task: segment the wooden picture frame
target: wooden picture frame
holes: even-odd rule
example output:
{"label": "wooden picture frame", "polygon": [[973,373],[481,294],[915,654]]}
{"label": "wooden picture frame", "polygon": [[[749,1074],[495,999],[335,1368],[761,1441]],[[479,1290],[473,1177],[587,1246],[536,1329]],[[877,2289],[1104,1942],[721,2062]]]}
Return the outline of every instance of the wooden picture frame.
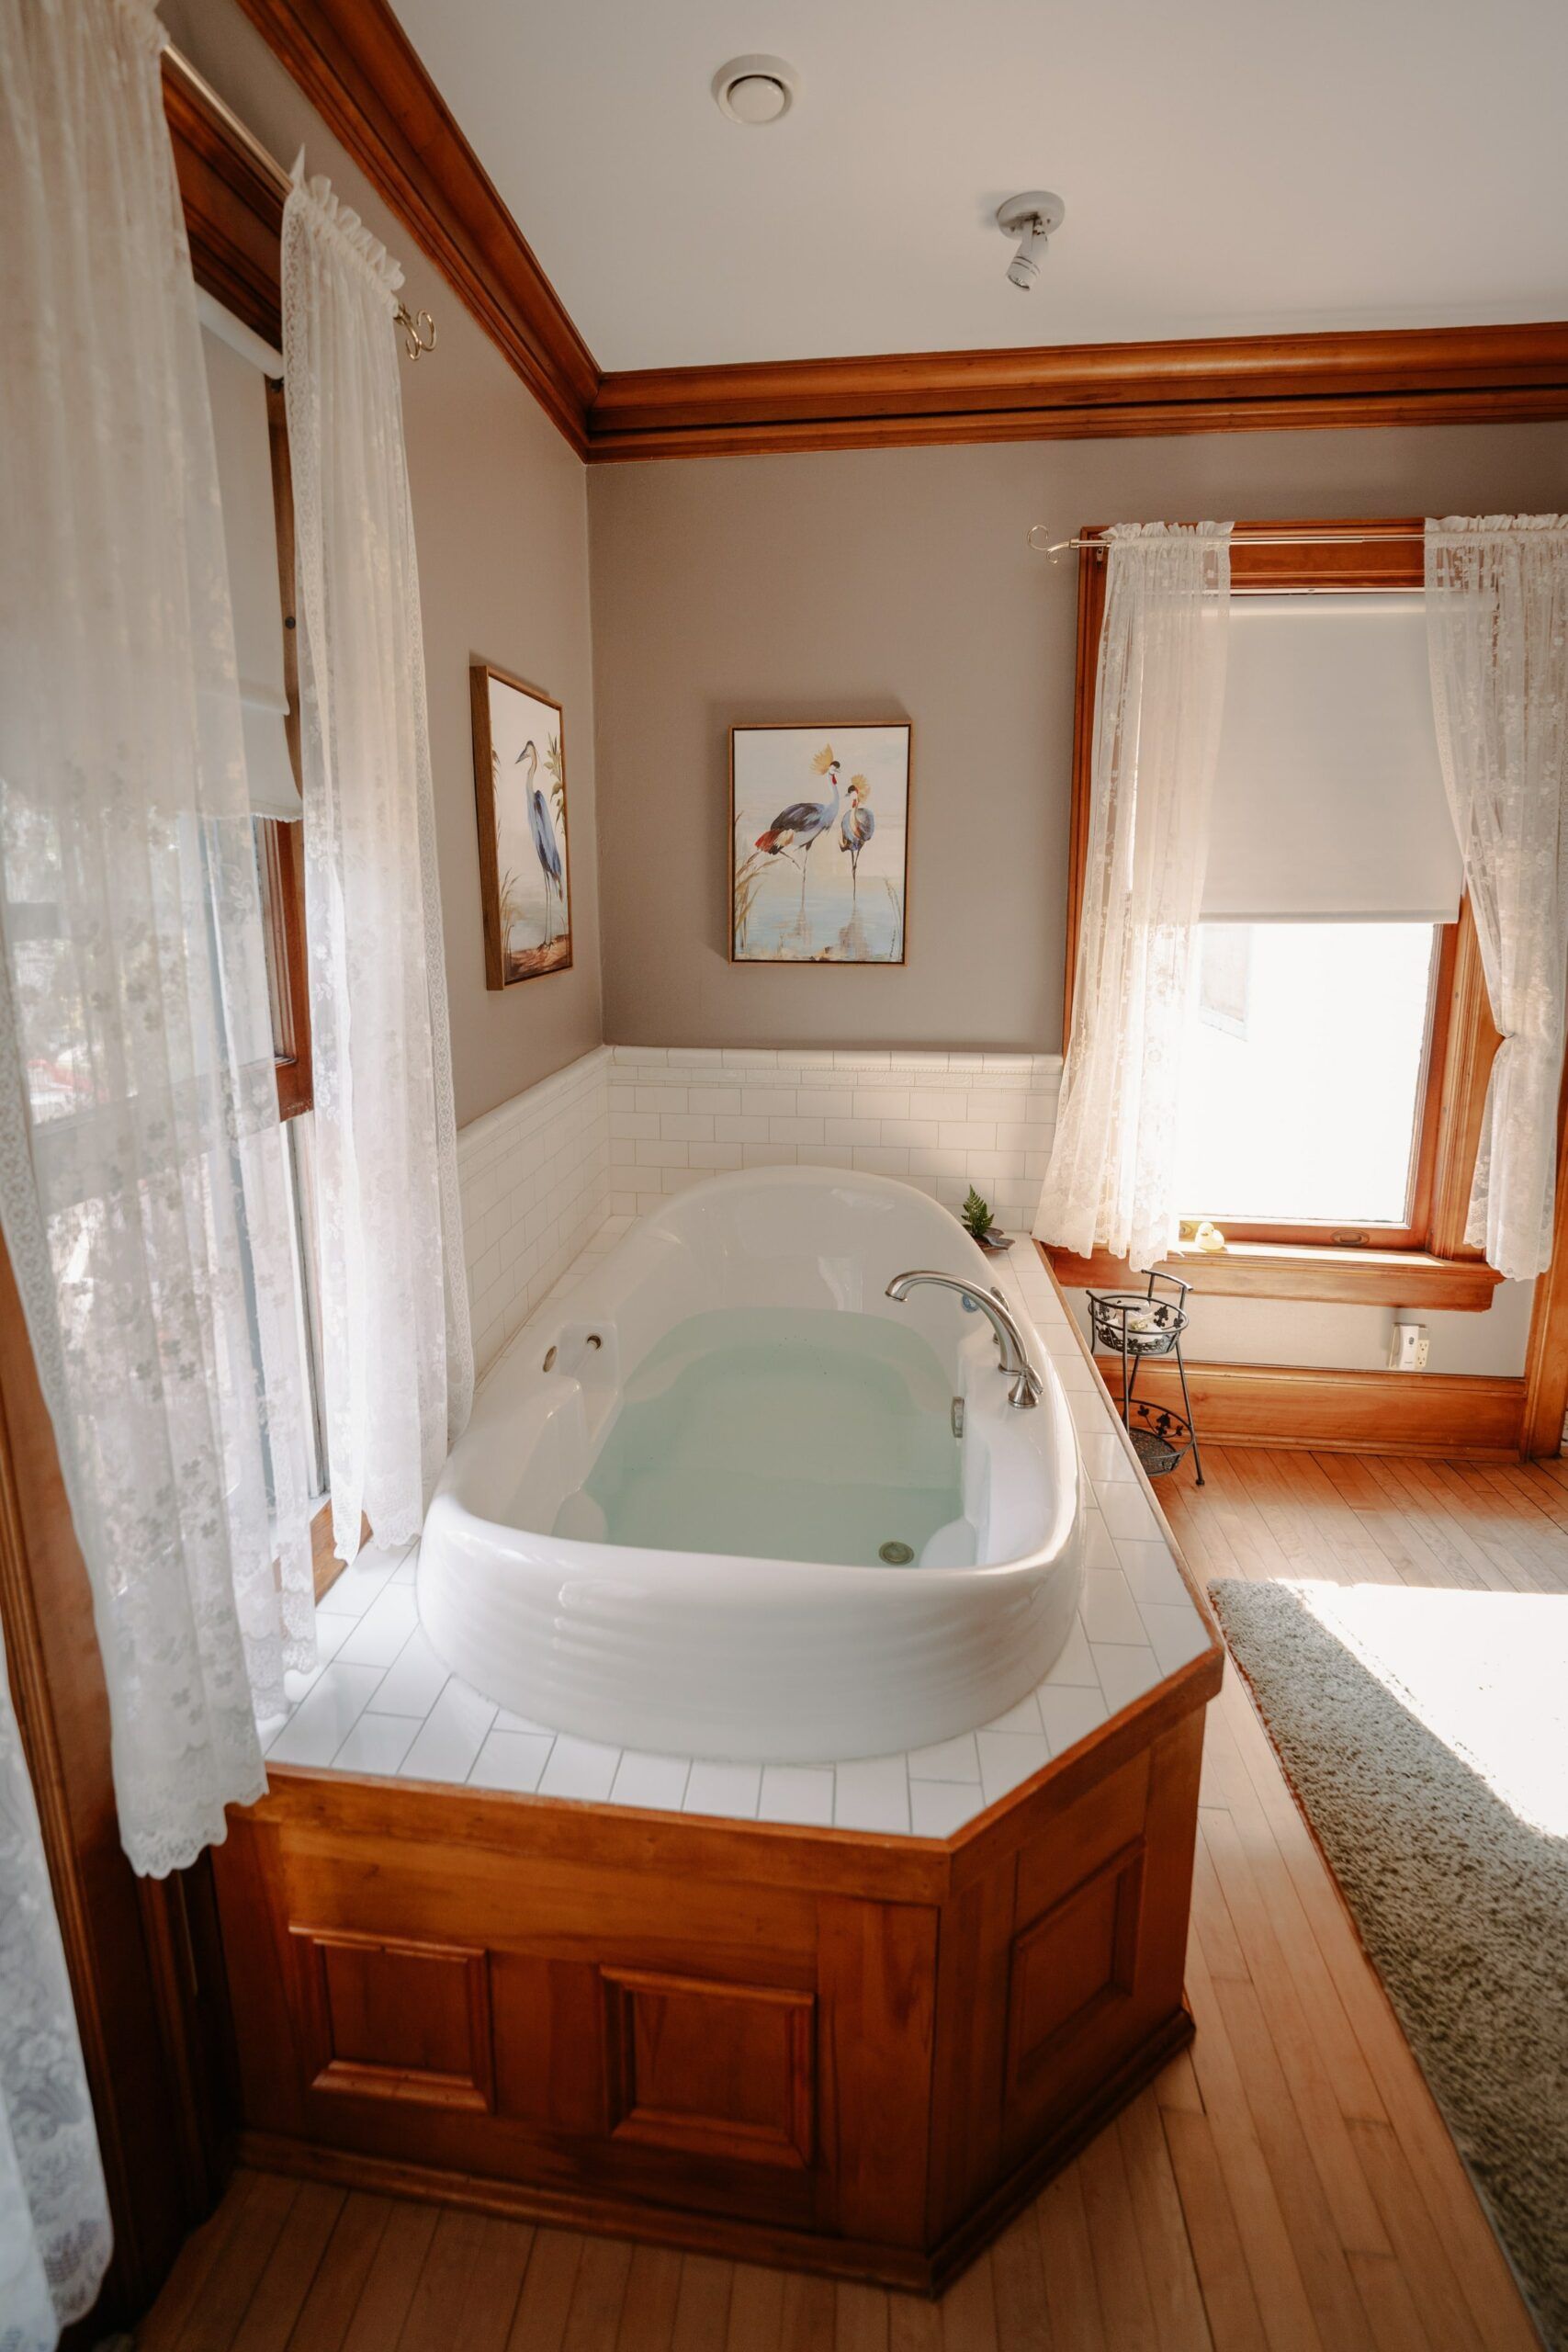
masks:
{"label": "wooden picture frame", "polygon": [[[912,722],[891,719],[851,722],[752,722],[730,727],[728,743],[728,960],[732,963],[900,967],[907,958],[908,845],[912,787]],[[778,884],[787,868],[801,874],[798,904]],[[818,823],[784,825],[779,820],[814,807],[822,818]]]}
{"label": "wooden picture frame", "polygon": [[562,706],[540,688],[491,662],[470,664],[470,687],[486,985],[492,991],[570,968],[573,961],[570,838]]}

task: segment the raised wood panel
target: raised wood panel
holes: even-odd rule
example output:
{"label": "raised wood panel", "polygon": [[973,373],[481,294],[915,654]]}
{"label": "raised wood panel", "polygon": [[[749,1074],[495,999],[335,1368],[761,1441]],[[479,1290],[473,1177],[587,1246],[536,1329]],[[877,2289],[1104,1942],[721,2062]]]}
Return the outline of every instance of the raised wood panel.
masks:
{"label": "raised wood panel", "polygon": [[1371,332],[935,353],[615,372],[603,378],[589,411],[589,456],[593,462],[765,451],[1265,429],[1308,429],[1568,415],[1568,323],[1521,326]]}
{"label": "raised wood panel", "polygon": [[[1186,1367],[1188,1388],[1200,1439],[1225,1444],[1473,1460],[1511,1460],[1519,1454],[1526,1382],[1521,1378],[1189,1362]],[[1138,1372],[1135,1395],[1180,1412],[1182,1397],[1174,1364],[1145,1364]],[[1121,1359],[1097,1358],[1097,1367],[1112,1395],[1120,1396]]]}
{"label": "raised wood panel", "polygon": [[1027,2097],[1054,2064],[1068,2038],[1081,2041],[1105,2014],[1126,2004],[1134,1990],[1143,1873],[1143,1845],[1141,1839],[1121,1849],[1014,1939],[1011,1952],[1008,2053],[1009,2096]]}
{"label": "raised wood panel", "polygon": [[[425,2191],[464,2203],[920,2287],[947,2277],[1036,2179],[1138,2087],[1186,2034],[1179,1967],[1196,1806],[1195,1744],[1219,1662],[1206,1656],[948,1841],[709,1823],[457,1790],[419,1789],[280,1770],[266,1799],[237,1815],[216,1863],[240,2029],[247,2147],[271,2165],[333,2180]],[[1009,1983],[1021,1885],[1046,1909],[1125,1844],[1132,1819],[1149,1846],[1134,2000],[1066,2058],[1032,2071],[1026,2115],[1007,2089]],[[1154,1932],[1160,1907],[1176,1903],[1172,1935]]]}
{"label": "raised wood panel", "polygon": [[546,275],[385,0],[241,0],[241,6],[304,93],[577,451],[586,451],[586,409],[598,386],[600,371]]}
{"label": "raised wood panel", "polygon": [[300,2013],[311,2092],[402,2100],[489,2111],[494,2104],[491,2009],[487,1954],[475,1948],[324,1931],[291,1924],[299,1977]]}
{"label": "raised wood panel", "polygon": [[813,2158],[816,2118],[815,1997],[808,1993],[642,1972],[602,1971],[605,2002],[609,2131],[616,2139],[741,2163],[805,2167]]}

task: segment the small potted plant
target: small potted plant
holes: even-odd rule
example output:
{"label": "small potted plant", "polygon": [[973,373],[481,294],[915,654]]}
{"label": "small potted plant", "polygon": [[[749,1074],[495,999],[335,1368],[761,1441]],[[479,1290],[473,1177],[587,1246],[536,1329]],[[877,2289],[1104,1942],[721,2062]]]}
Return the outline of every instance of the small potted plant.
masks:
{"label": "small potted plant", "polygon": [[971,1184],[961,1212],[961,1221],[964,1228],[981,1248],[989,1252],[1000,1252],[1011,1248],[1011,1239],[996,1226],[990,1205]]}

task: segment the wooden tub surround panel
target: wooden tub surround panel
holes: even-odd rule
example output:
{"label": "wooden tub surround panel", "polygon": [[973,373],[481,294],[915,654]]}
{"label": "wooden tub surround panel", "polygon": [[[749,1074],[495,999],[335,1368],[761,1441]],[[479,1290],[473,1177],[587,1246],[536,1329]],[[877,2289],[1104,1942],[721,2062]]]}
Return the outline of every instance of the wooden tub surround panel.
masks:
{"label": "wooden tub surround panel", "polygon": [[334,2183],[426,2194],[457,2204],[935,2292],[1191,2035],[1182,1986],[1204,1705],[1221,1683],[1214,1647],[946,1841],[739,1823],[280,1769],[213,1858],[239,2031],[243,2144],[248,2161]]}

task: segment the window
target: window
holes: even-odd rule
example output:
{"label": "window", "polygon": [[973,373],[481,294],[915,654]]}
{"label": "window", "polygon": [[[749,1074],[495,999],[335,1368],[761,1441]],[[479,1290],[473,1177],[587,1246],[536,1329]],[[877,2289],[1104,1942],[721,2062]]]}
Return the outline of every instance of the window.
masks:
{"label": "window", "polygon": [[1444,931],[1428,923],[1204,922],[1187,1028],[1178,1194],[1183,1216],[1212,1216],[1230,1238],[1421,1247],[1423,1147],[1435,1108],[1427,1083],[1439,984],[1445,965]]}
{"label": "window", "polygon": [[[1202,1286],[1258,1295],[1406,1302],[1415,1279],[1421,1302],[1483,1309],[1496,1280],[1462,1238],[1490,1066],[1496,1046],[1469,907],[1458,902],[1451,831],[1430,808],[1431,758],[1416,741],[1415,714],[1430,710],[1425,671],[1420,519],[1317,524],[1337,539],[1269,544],[1301,526],[1261,520],[1236,525],[1232,545],[1232,622],[1225,725],[1188,1035],[1188,1073],[1179,1148],[1182,1216],[1213,1218],[1237,1248],[1230,1258],[1188,1257],[1181,1271]],[[1107,572],[1102,558],[1081,564],[1064,1035],[1069,1035],[1088,842],[1094,712]],[[1055,1258],[1068,1283],[1122,1278],[1114,1261]]]}
{"label": "window", "polygon": [[291,1212],[296,1326],[310,1427],[312,1492],[322,1496],[328,1486],[320,1374],[321,1346],[314,1201],[312,1084],[299,799],[295,642],[292,632],[293,516],[282,386],[268,377],[269,355],[254,335],[213,300],[203,298],[203,344],[212,405],[232,605],[279,1112],[278,1143]]}

